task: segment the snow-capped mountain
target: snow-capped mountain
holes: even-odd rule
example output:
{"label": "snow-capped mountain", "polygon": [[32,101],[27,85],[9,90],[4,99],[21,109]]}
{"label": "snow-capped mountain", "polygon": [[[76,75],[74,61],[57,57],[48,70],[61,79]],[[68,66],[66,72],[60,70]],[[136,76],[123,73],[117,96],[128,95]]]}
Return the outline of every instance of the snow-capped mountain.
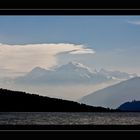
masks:
{"label": "snow-capped mountain", "polygon": [[128,79],[121,79],[113,78],[111,74],[111,76],[101,73],[102,72],[95,69],[90,68],[78,62],[74,61],[75,62],[70,62],[66,64],[48,70],[44,68],[38,67],[36,67],[29,72],[19,77],[19,76],[13,79],[6,78],[2,79],[0,77],[0,86],[4,88],[9,89],[15,90],[24,91],[32,93],[36,93],[42,95],[53,97],[63,98],[66,99],[75,100],[75,101],[84,96],[88,94],[115,84],[119,82]]}
{"label": "snow-capped mountain", "polygon": [[112,108],[116,108],[125,102],[135,100],[140,100],[140,77],[136,77],[119,83],[112,86],[110,86],[106,88],[99,90],[81,98],[81,99],[78,101],[89,105],[96,106],[100,106]]}
{"label": "snow-capped mountain", "polygon": [[33,78],[37,78],[41,76],[43,76],[51,72],[50,70],[47,70],[43,68],[39,67],[35,67],[34,69],[29,72],[26,76],[27,77]]}
{"label": "snow-capped mountain", "polygon": [[[15,81],[16,83],[25,84],[52,84],[50,85],[57,84],[75,84],[97,84],[113,80],[123,79],[127,79],[129,78],[129,74],[126,73],[116,72],[104,70],[97,71],[96,69],[92,69],[78,62],[74,61],[73,61],[58,67],[52,70],[48,70],[38,67],[35,68],[24,76],[16,78]],[[124,77],[124,75],[127,75],[127,77]]]}
{"label": "snow-capped mountain", "polygon": [[93,78],[94,74],[96,77],[96,71],[93,70],[93,71],[89,68],[80,63],[74,61],[56,68],[53,70],[46,70],[42,68],[38,67],[35,68],[30,72],[24,76],[17,78],[16,81],[18,83],[28,83],[34,84],[32,83],[43,84],[73,84],[78,83],[76,84],[83,83],[88,83],[92,81],[94,77]]}
{"label": "snow-capped mountain", "polygon": [[96,75],[96,70],[92,70],[88,67],[87,67],[84,65],[75,61],[71,62],[68,62],[70,63],[61,66],[55,69],[55,73],[56,75],[54,76],[59,76],[60,79],[71,80],[74,82],[73,80],[77,80],[76,81],[78,80],[79,82],[82,81],[80,82],[84,81],[83,82],[88,80],[89,81],[91,80],[94,75]]}
{"label": "snow-capped mountain", "polygon": [[73,62],[70,62],[67,64],[61,66],[56,69],[58,71],[68,71],[66,70],[70,71],[73,70],[71,71],[79,72],[80,69],[82,73],[83,72],[92,73],[92,74],[97,72],[96,69],[92,70],[88,67],[84,65],[83,64],[76,61],[71,61]]}
{"label": "snow-capped mountain", "polygon": [[38,67],[35,68],[24,76],[20,77],[19,76],[16,80],[15,79],[16,83],[27,84],[46,84],[65,84],[86,83],[90,82],[92,77],[95,73],[93,70],[93,72],[87,67],[80,63],[74,61],[56,68],[52,71],[53,70],[46,70],[42,68]]}

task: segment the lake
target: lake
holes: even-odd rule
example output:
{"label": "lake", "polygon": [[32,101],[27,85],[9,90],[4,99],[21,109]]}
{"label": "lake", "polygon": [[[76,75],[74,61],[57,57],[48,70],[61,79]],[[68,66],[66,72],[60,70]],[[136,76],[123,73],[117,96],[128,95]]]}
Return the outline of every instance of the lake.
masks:
{"label": "lake", "polygon": [[0,125],[139,125],[140,123],[140,113],[127,112],[121,113],[123,112],[116,112],[108,113],[110,112],[105,113],[101,113],[85,112],[62,112],[0,112]]}

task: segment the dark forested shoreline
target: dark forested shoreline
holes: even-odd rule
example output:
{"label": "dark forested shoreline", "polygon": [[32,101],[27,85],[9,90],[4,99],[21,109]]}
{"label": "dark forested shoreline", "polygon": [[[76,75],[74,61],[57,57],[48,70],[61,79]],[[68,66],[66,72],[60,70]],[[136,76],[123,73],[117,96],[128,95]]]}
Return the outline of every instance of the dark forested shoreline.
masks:
{"label": "dark forested shoreline", "polygon": [[34,94],[31,94],[23,92],[17,91],[13,91],[5,89],[0,89],[0,112],[38,112],[111,112],[120,111],[107,108],[99,107],[94,107],[83,104],[78,103],[73,101],[64,100],[60,99],[47,97]]}

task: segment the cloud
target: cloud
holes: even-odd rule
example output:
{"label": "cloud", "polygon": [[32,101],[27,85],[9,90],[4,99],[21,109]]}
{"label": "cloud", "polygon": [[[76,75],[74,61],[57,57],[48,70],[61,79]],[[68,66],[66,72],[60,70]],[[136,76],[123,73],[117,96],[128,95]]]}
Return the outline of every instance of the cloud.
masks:
{"label": "cloud", "polygon": [[86,49],[82,49],[71,51],[70,54],[91,54],[96,53],[92,51],[94,50],[88,49],[84,48]]}
{"label": "cloud", "polygon": [[86,54],[93,54],[96,52],[92,49],[90,49],[83,45],[79,45],[64,43],[59,43],[57,44],[34,44],[20,45],[16,45],[0,44],[0,68],[4,68],[13,70],[18,72],[22,72],[29,71],[33,68],[37,66],[43,67],[45,68],[49,68],[54,66],[57,65],[57,55],[62,54],[60,53],[65,53],[73,55]]}
{"label": "cloud", "polygon": [[140,25],[140,20],[136,20],[132,21],[128,21],[128,23],[136,25]]}

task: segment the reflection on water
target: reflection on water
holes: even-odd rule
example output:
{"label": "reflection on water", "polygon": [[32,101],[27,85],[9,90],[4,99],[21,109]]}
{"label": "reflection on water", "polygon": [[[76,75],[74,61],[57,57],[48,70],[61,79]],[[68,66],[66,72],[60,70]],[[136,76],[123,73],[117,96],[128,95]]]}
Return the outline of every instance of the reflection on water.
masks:
{"label": "reflection on water", "polygon": [[79,113],[61,112],[0,112],[0,124],[3,125],[11,124],[14,125],[86,125],[103,125],[101,124],[108,125],[116,124],[121,125],[129,125],[140,124],[140,113],[91,113],[87,112]]}

